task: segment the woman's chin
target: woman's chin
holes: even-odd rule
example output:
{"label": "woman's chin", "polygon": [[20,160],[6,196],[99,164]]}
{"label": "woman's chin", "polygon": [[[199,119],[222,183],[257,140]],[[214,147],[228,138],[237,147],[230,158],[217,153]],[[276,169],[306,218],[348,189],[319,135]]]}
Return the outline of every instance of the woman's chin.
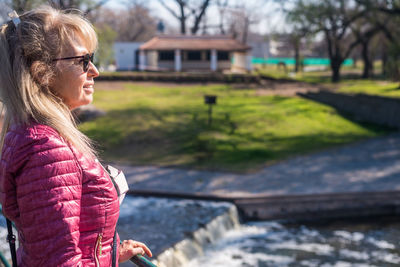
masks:
{"label": "woman's chin", "polygon": [[87,97],[85,100],[81,101],[78,103],[68,105],[69,109],[72,110],[88,105],[92,103],[93,99],[92,97]]}

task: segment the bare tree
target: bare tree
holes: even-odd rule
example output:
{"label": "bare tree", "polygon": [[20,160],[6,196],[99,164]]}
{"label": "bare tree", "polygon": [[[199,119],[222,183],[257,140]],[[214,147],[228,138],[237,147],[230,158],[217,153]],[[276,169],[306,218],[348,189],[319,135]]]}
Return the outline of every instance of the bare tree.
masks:
{"label": "bare tree", "polygon": [[369,78],[373,72],[373,62],[371,57],[370,44],[374,36],[375,36],[380,32],[380,28],[377,24],[370,23],[372,18],[364,17],[352,25],[351,24],[351,29],[354,36],[358,42],[361,47],[361,57],[364,63],[362,78]]}
{"label": "bare tree", "polygon": [[8,7],[9,9],[17,11],[19,14],[29,10],[42,4],[46,3],[56,8],[63,9],[67,9],[74,8],[79,9],[86,14],[88,14],[92,12],[100,7],[105,4],[109,0],[90,0],[92,1],[84,0],[0,0],[1,5]]}
{"label": "bare tree", "polygon": [[247,43],[248,37],[250,30],[251,26],[256,24],[260,22],[261,18],[267,16],[265,11],[269,11],[266,5],[272,1],[266,0],[242,1],[238,0],[234,1],[230,0],[228,5],[228,2],[221,2],[220,8],[223,9],[224,15],[220,22],[220,28],[224,29],[224,32],[232,36],[243,43]]}
{"label": "bare tree", "polygon": [[[189,31],[192,35],[196,34],[200,28],[200,24],[211,1],[209,0],[192,0],[194,1],[186,0],[174,0],[175,7],[171,7],[165,0],[158,0],[163,7],[167,9],[170,13],[172,15],[177,19],[178,19],[180,24],[181,34],[187,34],[187,25],[188,19],[192,19],[193,24]],[[177,13],[176,8],[178,8],[178,12]]]}
{"label": "bare tree", "polygon": [[36,6],[41,5],[39,4],[45,3],[45,0],[0,0],[0,5],[1,9],[0,14],[3,18],[6,17],[8,12],[12,10],[14,10],[19,14],[31,9]]}
{"label": "bare tree", "polygon": [[125,10],[114,10],[107,8],[102,8],[94,13],[93,20],[96,27],[103,28],[105,24],[109,26],[118,34],[116,38],[117,41],[128,41],[132,42],[147,41],[156,34],[157,26],[157,22],[155,18],[151,16],[148,8],[141,4],[133,4]]}
{"label": "bare tree", "polygon": [[352,39],[350,32],[350,26],[356,21],[362,17],[365,13],[356,5],[352,1],[338,0],[312,1],[314,0],[296,0],[294,8],[288,11],[293,23],[299,23],[308,30],[315,33],[320,32],[324,34],[327,43],[332,73],[332,81],[337,83],[340,79],[340,69],[344,61],[350,54],[353,49],[358,45],[359,41]]}
{"label": "bare tree", "polygon": [[218,7],[219,17],[219,22],[218,26],[220,33],[220,34],[225,35],[226,33],[224,25],[225,17],[227,11],[228,3],[229,3],[228,0],[217,0],[216,3],[217,9]]}
{"label": "bare tree", "polygon": [[78,9],[82,11],[86,14],[89,14],[98,9],[102,6],[108,2],[108,0],[94,0],[90,1],[84,0],[47,0],[48,3],[52,6],[61,9],[69,9],[73,8]]}
{"label": "bare tree", "polygon": [[4,2],[6,1],[0,1],[0,23],[1,23],[7,20],[8,18],[7,14],[11,11],[10,7]]}
{"label": "bare tree", "polygon": [[387,14],[392,15],[400,15],[400,1],[396,0],[356,0],[357,3],[364,6],[368,9],[370,10],[374,10],[374,9]]}

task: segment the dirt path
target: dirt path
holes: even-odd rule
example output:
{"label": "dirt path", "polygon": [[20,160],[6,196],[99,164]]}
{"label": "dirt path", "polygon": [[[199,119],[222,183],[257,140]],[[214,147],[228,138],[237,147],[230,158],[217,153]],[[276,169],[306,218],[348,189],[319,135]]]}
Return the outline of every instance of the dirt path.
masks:
{"label": "dirt path", "polygon": [[400,134],[396,133],[391,135],[367,140],[348,146],[332,149],[322,152],[299,157],[272,165],[265,168],[257,173],[242,175],[238,174],[206,171],[199,171],[145,166],[139,167],[119,166],[126,174],[131,189],[188,193],[216,194],[224,196],[278,195],[335,193],[352,192],[368,192],[400,190]]}
{"label": "dirt path", "polygon": [[322,88],[319,86],[302,82],[285,82],[269,81],[265,81],[262,87],[258,88],[256,94],[259,95],[269,95],[292,96],[296,96],[298,92],[299,93],[314,92],[318,91]]}
{"label": "dirt path", "polygon": [[[252,89],[256,90],[256,94],[261,96],[266,95],[296,96],[297,93],[315,92],[320,90],[322,88],[320,86],[306,83],[302,82],[292,82],[270,81],[264,81],[260,84],[231,84],[233,89]],[[133,83],[141,86],[156,87],[163,87],[167,88],[176,87],[199,86],[206,85],[213,85],[216,83],[186,83],[154,82],[136,82],[116,81],[112,82],[108,81],[97,81],[95,86],[96,90],[123,90],[126,84]]]}

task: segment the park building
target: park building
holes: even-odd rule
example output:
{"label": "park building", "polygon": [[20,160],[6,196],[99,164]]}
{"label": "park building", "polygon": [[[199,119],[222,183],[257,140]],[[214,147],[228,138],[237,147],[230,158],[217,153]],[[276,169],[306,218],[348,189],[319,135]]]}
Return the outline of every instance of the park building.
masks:
{"label": "park building", "polygon": [[114,52],[115,58],[116,70],[121,71],[131,71],[138,70],[139,68],[139,47],[144,43],[142,42],[115,42],[114,45]]}
{"label": "park building", "polygon": [[245,72],[251,70],[251,47],[243,44],[232,38],[227,36],[192,36],[170,35],[161,35],[155,37],[144,43],[115,43],[114,47],[116,59],[117,70],[167,71],[218,71]]}

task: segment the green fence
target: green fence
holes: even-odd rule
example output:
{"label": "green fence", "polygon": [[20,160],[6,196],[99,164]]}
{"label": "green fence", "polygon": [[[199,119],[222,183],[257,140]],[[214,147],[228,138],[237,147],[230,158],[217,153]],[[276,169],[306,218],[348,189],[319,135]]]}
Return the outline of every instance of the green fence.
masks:
{"label": "green fence", "polygon": [[[283,63],[287,65],[295,65],[295,59],[293,58],[266,58],[268,59],[260,58],[252,58],[252,64],[259,64],[276,65],[280,63]],[[329,66],[330,64],[330,59],[326,58],[306,58],[302,61],[304,65],[316,65]],[[343,63],[343,65],[353,65],[353,59],[346,59]]]}

